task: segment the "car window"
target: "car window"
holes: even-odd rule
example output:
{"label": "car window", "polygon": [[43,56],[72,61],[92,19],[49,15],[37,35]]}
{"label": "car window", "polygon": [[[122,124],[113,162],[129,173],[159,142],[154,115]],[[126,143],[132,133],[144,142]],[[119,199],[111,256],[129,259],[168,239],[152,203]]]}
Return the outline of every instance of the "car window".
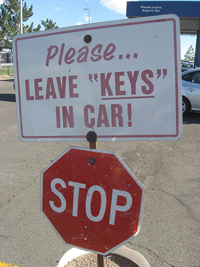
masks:
{"label": "car window", "polygon": [[199,83],[200,85],[200,72],[195,72],[192,78],[192,82],[197,83]]}
{"label": "car window", "polygon": [[192,73],[189,73],[182,76],[182,78],[183,80],[190,81],[191,83],[192,79]]}
{"label": "car window", "polygon": [[187,63],[181,63],[181,67],[187,67]]}

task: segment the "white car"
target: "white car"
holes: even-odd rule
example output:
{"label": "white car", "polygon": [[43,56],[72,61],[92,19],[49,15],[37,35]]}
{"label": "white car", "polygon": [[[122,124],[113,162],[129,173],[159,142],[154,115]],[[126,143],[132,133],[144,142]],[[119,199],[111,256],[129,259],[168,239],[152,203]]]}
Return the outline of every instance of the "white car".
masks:
{"label": "white car", "polygon": [[182,111],[183,115],[187,115],[189,111],[200,112],[200,68],[196,69],[195,69],[187,71],[182,73]]}

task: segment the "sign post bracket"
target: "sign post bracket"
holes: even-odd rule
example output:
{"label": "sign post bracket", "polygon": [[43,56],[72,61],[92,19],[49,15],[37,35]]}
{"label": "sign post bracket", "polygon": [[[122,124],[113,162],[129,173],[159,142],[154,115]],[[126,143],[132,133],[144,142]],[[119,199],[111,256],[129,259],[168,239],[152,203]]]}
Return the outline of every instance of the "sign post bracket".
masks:
{"label": "sign post bracket", "polygon": [[86,138],[89,143],[89,148],[92,149],[97,149],[97,136],[96,132],[92,131],[89,131],[86,136]]}

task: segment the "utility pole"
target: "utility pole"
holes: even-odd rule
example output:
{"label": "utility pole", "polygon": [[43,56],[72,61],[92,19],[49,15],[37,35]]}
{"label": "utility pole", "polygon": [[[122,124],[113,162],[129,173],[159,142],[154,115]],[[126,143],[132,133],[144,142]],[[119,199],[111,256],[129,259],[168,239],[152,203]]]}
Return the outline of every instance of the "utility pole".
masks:
{"label": "utility pole", "polygon": [[84,8],[84,10],[88,10],[89,11],[89,15],[88,22],[90,25],[90,8]]}
{"label": "utility pole", "polygon": [[23,34],[23,26],[22,13],[22,0],[20,0],[20,34]]}

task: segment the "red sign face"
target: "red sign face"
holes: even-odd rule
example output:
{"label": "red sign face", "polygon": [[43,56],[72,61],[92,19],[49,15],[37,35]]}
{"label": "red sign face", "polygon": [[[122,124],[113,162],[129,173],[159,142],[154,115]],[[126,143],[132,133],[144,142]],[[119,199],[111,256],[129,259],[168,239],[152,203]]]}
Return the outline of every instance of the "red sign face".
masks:
{"label": "red sign face", "polygon": [[138,233],[140,225],[144,194],[144,188],[115,152],[107,152],[103,151],[70,147],[47,167],[42,171],[41,178],[42,187],[41,188],[41,205],[42,212],[66,244],[86,249],[101,254],[107,254],[121,245]]}

